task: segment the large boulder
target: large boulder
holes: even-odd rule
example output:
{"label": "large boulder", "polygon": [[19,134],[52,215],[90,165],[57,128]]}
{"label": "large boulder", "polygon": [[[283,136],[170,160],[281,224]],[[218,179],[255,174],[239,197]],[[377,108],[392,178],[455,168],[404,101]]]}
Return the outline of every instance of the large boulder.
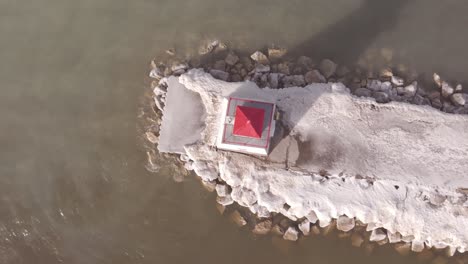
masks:
{"label": "large boulder", "polygon": [[268,219],[269,220],[260,221],[262,222],[257,223],[252,231],[254,234],[261,235],[265,235],[269,233],[271,231],[272,227],[272,221]]}
{"label": "large boulder", "polygon": [[337,68],[337,64],[332,61],[328,59],[323,59],[325,60],[322,60],[319,66],[319,68],[322,74],[327,78],[328,78],[335,74]]}
{"label": "large boulder", "polygon": [[317,70],[313,70],[308,72],[307,72],[304,77],[307,84],[316,83],[324,83],[326,82],[326,78]]}
{"label": "large boulder", "polygon": [[369,240],[371,241],[375,241],[376,242],[384,240],[387,236],[384,230],[380,228],[379,228],[372,230]]}
{"label": "large boulder", "polygon": [[372,95],[372,91],[366,88],[359,88],[357,89],[356,89],[354,93],[356,96],[363,97],[371,97]]}
{"label": "large boulder", "polygon": [[300,87],[305,85],[305,80],[303,75],[293,75],[291,76],[284,76],[282,80],[285,88],[292,87]]}
{"label": "large boulder", "polygon": [[269,48],[268,51],[268,58],[271,60],[277,60],[281,58],[287,53],[287,49],[281,48]]}
{"label": "large boulder", "polygon": [[250,56],[252,60],[253,60],[261,64],[269,64],[269,61],[267,56],[261,52],[260,51],[256,51]]}
{"label": "large boulder", "polygon": [[225,59],[225,63],[232,66],[236,64],[239,60],[239,57],[233,53],[229,53],[226,57]]}
{"label": "large boulder", "polygon": [[230,215],[230,219],[239,226],[243,226],[247,224],[247,222],[241,214],[236,210],[237,211],[233,211]]}
{"label": "large boulder", "polygon": [[298,224],[298,227],[301,232],[306,236],[310,234],[310,227],[311,223],[306,219],[304,220]]}
{"label": "large boulder", "polygon": [[450,85],[446,82],[442,82],[441,87],[441,92],[442,96],[446,98],[453,94],[455,89]]}
{"label": "large boulder", "polygon": [[210,69],[210,74],[215,78],[220,80],[227,81],[229,77],[229,73],[228,73],[224,71],[213,69],[211,71]]}
{"label": "large boulder", "polygon": [[297,241],[297,240],[299,237],[299,233],[297,229],[293,227],[289,227],[286,231],[283,236],[284,239],[290,241]]}

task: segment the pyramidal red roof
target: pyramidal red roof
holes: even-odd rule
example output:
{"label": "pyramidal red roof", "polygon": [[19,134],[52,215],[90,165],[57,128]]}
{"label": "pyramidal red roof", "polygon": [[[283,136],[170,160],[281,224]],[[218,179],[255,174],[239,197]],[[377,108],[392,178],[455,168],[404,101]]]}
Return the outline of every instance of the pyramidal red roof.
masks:
{"label": "pyramidal red roof", "polygon": [[249,107],[243,106],[237,106],[236,109],[234,124],[233,133],[234,135],[241,136],[256,138],[261,138],[264,119],[265,110],[260,108]]}

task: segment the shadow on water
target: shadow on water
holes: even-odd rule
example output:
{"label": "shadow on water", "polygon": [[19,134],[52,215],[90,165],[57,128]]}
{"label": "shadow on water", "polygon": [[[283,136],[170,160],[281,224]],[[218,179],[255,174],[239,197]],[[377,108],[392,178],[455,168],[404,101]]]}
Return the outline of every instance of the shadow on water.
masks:
{"label": "shadow on water", "polygon": [[294,47],[290,51],[290,55],[296,56],[307,55],[317,58],[329,58],[338,62],[351,65],[355,63],[359,57],[378,36],[382,33],[390,30],[396,26],[397,18],[400,10],[412,0],[395,0],[391,1],[385,0],[365,0],[359,8],[339,21],[326,28],[318,34],[312,36],[307,40]]}
{"label": "shadow on water", "polygon": [[[297,57],[302,55],[306,55],[316,58],[329,58],[341,64],[355,65],[360,57],[379,35],[386,31],[390,30],[396,26],[398,14],[401,9],[412,0],[396,0],[392,1],[380,0],[365,0],[359,8],[342,19],[328,27],[319,33],[312,36],[307,40],[294,47],[288,52],[290,57]],[[299,164],[305,164],[321,166],[325,169],[331,165],[344,154],[340,153],[314,153],[312,142],[320,142],[332,135],[324,135],[324,130],[319,133],[313,133],[306,139],[301,140],[299,148]],[[285,132],[282,136],[277,138],[272,142],[271,151],[276,147],[282,139],[289,135]],[[299,122],[309,109],[304,108],[302,113],[295,113],[299,118],[294,122]],[[320,95],[319,93],[310,104],[317,100]]]}

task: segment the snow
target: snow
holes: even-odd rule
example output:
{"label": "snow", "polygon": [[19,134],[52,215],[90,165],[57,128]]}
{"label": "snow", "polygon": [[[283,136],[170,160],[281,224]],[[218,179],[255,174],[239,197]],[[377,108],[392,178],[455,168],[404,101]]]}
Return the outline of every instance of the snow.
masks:
{"label": "snow", "polygon": [[[195,144],[187,144],[183,147],[193,163],[195,171],[201,178],[208,181],[218,177],[232,188],[230,196],[234,201],[255,211],[279,212],[293,220],[305,217],[311,222],[319,221],[320,225],[326,225],[334,218],[345,215],[368,224],[368,229],[384,228],[391,233],[399,233],[404,237],[416,241],[418,247],[420,243],[452,247],[463,253],[468,246],[468,211],[466,194],[458,192],[456,188],[468,187],[468,116],[446,114],[426,106],[418,106],[400,103],[379,104],[369,98],[358,98],[350,94],[348,89],[340,84],[313,84],[302,88],[296,87],[285,89],[260,89],[252,82],[228,83],[215,79],[201,70],[192,70],[179,77],[179,82],[187,89],[200,94],[206,112],[205,125],[202,129],[200,140]],[[274,102],[283,113],[282,121],[291,131],[290,135],[298,139],[300,154],[295,166],[287,169],[281,164],[234,152],[218,151],[214,148],[221,114],[219,110],[223,98],[229,96]],[[319,171],[326,172],[327,177],[320,176]],[[168,101],[165,112],[171,107]]]}

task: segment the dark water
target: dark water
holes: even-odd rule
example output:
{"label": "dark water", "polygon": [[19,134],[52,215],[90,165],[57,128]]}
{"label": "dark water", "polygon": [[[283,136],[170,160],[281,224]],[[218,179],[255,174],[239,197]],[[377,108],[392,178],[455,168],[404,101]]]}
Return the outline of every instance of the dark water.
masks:
{"label": "dark water", "polygon": [[140,98],[150,81],[146,77],[150,58],[173,46],[182,54],[193,52],[202,39],[216,37],[226,41],[232,47],[244,50],[252,50],[273,42],[288,47],[293,53],[332,58],[339,62],[356,63],[406,65],[428,75],[435,70],[452,80],[468,81],[466,53],[468,1],[407,0],[337,0],[293,1],[135,0],[40,0],[34,1],[0,0],[0,263],[414,263],[415,257],[400,257],[390,249],[380,248],[370,256],[351,247],[348,242],[319,238],[309,239],[290,247],[288,254],[272,245],[271,238],[254,239],[246,230],[240,230],[216,212],[214,195],[205,192],[193,176],[180,184],[173,182],[171,173],[151,174],[144,169],[146,159],[136,127]]}

